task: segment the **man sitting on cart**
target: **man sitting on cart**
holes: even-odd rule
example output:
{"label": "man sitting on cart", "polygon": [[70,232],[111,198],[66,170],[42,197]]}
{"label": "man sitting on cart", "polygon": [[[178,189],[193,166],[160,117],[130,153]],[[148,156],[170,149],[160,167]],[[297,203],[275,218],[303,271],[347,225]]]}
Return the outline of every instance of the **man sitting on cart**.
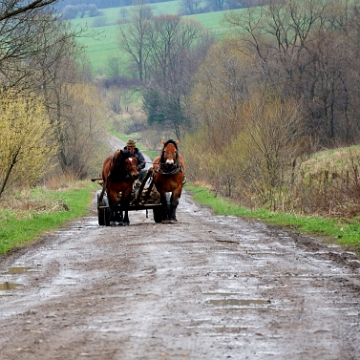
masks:
{"label": "man sitting on cart", "polygon": [[146,162],[144,157],[140,150],[136,147],[136,143],[134,139],[129,139],[126,145],[123,149],[128,151],[130,153],[136,157],[137,161],[137,168],[139,172],[139,176],[136,185],[140,186],[145,177],[147,173],[147,170],[145,170]]}

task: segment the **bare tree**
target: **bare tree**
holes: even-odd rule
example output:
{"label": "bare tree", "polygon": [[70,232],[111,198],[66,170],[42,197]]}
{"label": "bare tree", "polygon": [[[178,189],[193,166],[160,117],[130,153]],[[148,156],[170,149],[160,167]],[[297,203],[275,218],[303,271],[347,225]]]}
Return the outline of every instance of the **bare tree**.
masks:
{"label": "bare tree", "polygon": [[[55,126],[55,140],[59,147],[58,157],[59,165],[64,173],[72,172],[80,177],[85,176],[86,170],[86,165],[82,159],[82,152],[78,151],[79,147],[78,141],[84,141],[80,136],[73,137],[73,134],[79,133],[74,129],[81,127],[88,122],[91,117],[89,113],[95,114],[95,110],[89,111],[85,109],[80,111],[78,103],[82,102],[81,98],[85,97],[87,79],[86,78],[86,60],[83,50],[76,41],[77,34],[72,31],[68,24],[54,20],[53,22],[42,22],[43,27],[39,27],[38,32],[38,41],[47,44],[44,51],[40,52],[36,58],[38,66],[35,76],[37,80],[38,91],[44,95],[50,119]],[[72,91],[77,83],[83,84],[83,91],[77,93]],[[86,101],[86,108],[90,108],[92,101]],[[99,110],[101,108],[97,102]]]}
{"label": "bare tree", "polygon": [[212,39],[208,37],[200,24],[194,21],[184,21],[179,16],[169,15],[153,18],[152,28],[148,35],[148,40],[151,51],[148,64],[151,77],[151,81],[147,87],[144,107],[148,115],[149,122],[160,122],[165,126],[169,126],[174,130],[177,137],[181,138],[181,127],[186,121],[186,107],[184,102],[187,96],[190,92],[191,78],[195,73],[199,65],[203,60],[208,50],[212,43]]}
{"label": "bare tree", "polygon": [[208,131],[209,146],[216,152],[220,152],[230,141],[236,137],[243,126],[243,121],[240,110],[241,104],[245,102],[251,90],[252,82],[259,83],[263,80],[254,71],[252,59],[239,51],[239,42],[235,40],[227,40],[212,47],[207,56],[193,80],[194,86],[191,95],[190,110],[192,114],[193,124],[193,128],[200,128],[205,127]]}
{"label": "bare tree", "polygon": [[208,5],[212,11],[220,11],[225,9],[226,5],[226,0],[207,0]]}
{"label": "bare tree", "polygon": [[28,14],[34,10],[41,9],[55,3],[59,0],[34,0],[30,1],[22,0],[3,0],[0,7],[0,22],[10,19],[14,19],[20,15]]}
{"label": "bare tree", "polygon": [[120,48],[126,52],[130,57],[129,63],[135,66],[139,80],[142,81],[147,78],[147,63],[150,51],[151,51],[147,43],[147,34],[149,31],[152,14],[151,7],[144,3],[140,3],[131,10],[128,15],[129,23],[121,23],[119,27],[119,40]]}
{"label": "bare tree", "polygon": [[73,31],[70,26],[52,13],[45,11],[44,5],[55,1],[7,1],[1,6],[7,6],[6,15],[4,10],[0,23],[0,80],[3,90],[14,89],[11,93],[18,90],[25,96],[35,92],[42,100],[53,131],[47,135],[46,142],[56,147],[59,166],[64,173],[72,172],[79,177],[84,177],[89,171],[90,164],[99,147],[96,141],[96,131],[100,134],[98,122],[101,117],[98,113],[101,109],[99,98],[95,90],[87,85],[90,78],[85,56],[82,48],[75,39],[82,33],[82,29]]}
{"label": "bare tree", "polygon": [[39,54],[45,51],[49,45],[39,38],[39,29],[49,24],[49,27],[56,20],[55,16],[44,16],[46,6],[56,1],[16,1],[3,1],[0,12],[0,35],[1,39],[0,46],[0,80],[3,88],[6,88],[21,85],[22,88],[27,87],[27,79],[37,71],[38,67],[37,59]]}
{"label": "bare tree", "polygon": [[180,3],[181,11],[183,15],[189,15],[198,13],[200,8],[201,2],[200,0],[181,0]]}
{"label": "bare tree", "polygon": [[351,3],[347,0],[334,1],[312,0],[299,1],[291,0],[284,2],[280,0],[271,0],[268,7],[250,8],[240,13],[231,13],[225,17],[229,23],[241,29],[242,48],[248,50],[256,60],[257,70],[278,89],[282,89],[284,98],[288,96],[302,100],[306,131],[321,139],[320,145],[329,146],[339,143],[356,142],[360,133],[357,115],[350,119],[351,109],[357,108],[359,86],[353,80],[359,77],[358,62],[359,46],[358,42],[359,28],[357,24],[358,3]]}

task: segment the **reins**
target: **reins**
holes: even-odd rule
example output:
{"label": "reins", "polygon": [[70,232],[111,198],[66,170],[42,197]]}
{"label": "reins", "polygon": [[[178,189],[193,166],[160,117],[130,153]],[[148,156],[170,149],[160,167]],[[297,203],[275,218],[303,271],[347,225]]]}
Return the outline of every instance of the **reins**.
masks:
{"label": "reins", "polygon": [[130,167],[129,169],[125,168],[126,172],[125,179],[129,178],[130,177],[131,177],[130,173],[133,168],[138,168],[135,166]]}

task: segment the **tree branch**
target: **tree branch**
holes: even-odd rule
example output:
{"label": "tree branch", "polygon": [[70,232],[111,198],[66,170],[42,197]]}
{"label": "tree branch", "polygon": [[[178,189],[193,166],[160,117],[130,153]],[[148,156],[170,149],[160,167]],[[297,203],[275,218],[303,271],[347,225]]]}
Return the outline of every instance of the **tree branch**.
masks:
{"label": "tree branch", "polygon": [[20,0],[16,2],[10,6],[0,8],[0,21],[11,18],[22,13],[32,10],[42,8],[53,3],[57,2],[59,0],[36,0],[22,6],[16,7],[16,3],[17,4],[21,3],[22,0]]}

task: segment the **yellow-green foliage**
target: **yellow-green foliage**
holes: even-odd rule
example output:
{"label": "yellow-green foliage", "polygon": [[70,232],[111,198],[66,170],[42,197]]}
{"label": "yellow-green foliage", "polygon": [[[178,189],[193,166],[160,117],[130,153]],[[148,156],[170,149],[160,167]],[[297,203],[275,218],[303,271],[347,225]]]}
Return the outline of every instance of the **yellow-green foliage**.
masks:
{"label": "yellow-green foliage", "polygon": [[229,40],[215,46],[210,51],[195,78],[195,84],[191,96],[191,107],[192,111],[196,116],[197,121],[204,125],[208,130],[208,146],[212,147],[217,151],[228,144],[241,128],[242,124],[241,114],[238,110],[243,101],[241,95],[236,86],[241,86],[242,76],[247,73],[247,69],[250,65],[248,61],[236,48],[236,41]]}
{"label": "yellow-green foliage", "polygon": [[0,101],[0,196],[6,188],[13,186],[28,185],[32,185],[36,183],[48,169],[48,159],[55,154],[57,149],[50,142],[53,130],[47,115],[42,99],[33,94],[18,94],[2,91]]}
{"label": "yellow-green foliage", "polygon": [[108,151],[102,146],[106,140],[105,109],[104,102],[101,98],[98,90],[95,85],[83,83],[76,83],[74,84],[68,84],[66,88],[67,100],[72,106],[63,109],[64,120],[64,130],[66,141],[66,154],[68,158],[73,165],[72,171],[81,178],[90,173],[93,177],[99,173],[103,161]]}

